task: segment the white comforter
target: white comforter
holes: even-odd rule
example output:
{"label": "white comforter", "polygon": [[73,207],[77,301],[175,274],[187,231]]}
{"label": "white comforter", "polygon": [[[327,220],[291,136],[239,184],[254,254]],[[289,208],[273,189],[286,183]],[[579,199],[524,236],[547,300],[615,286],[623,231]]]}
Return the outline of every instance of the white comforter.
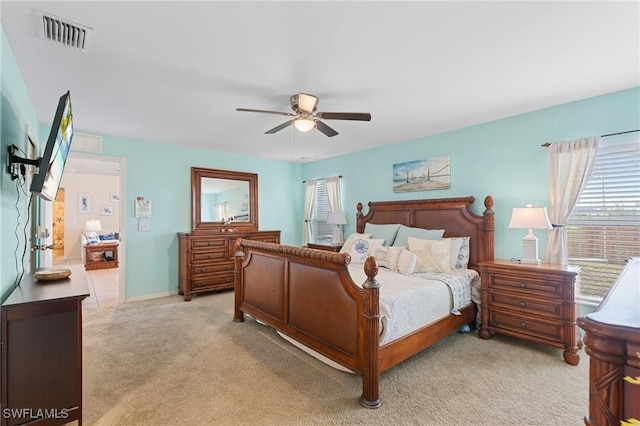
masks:
{"label": "white comforter", "polygon": [[[452,274],[422,273],[407,275],[403,275],[385,268],[380,268],[376,278],[380,285],[380,311],[381,329],[380,342],[381,346],[450,314],[459,314],[459,310],[471,303],[471,287],[479,277],[478,273],[473,270],[457,270]],[[362,285],[367,279],[362,265],[349,265],[349,272],[355,283]]]}

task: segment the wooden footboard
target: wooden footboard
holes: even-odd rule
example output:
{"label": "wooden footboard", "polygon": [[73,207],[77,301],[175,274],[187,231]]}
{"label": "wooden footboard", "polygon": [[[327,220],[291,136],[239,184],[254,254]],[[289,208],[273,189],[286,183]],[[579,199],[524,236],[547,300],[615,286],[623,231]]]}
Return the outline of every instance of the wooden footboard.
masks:
{"label": "wooden footboard", "polygon": [[235,300],[234,321],[243,321],[245,313],[260,320],[340,364],[363,376],[363,392],[360,400],[363,405],[374,408],[380,405],[378,356],[379,346],[379,286],[375,279],[377,268],[373,257],[365,263],[365,271],[368,279],[361,287],[352,281],[347,268],[350,261],[350,255],[243,239],[238,239],[235,261]]}
{"label": "wooden footboard", "polygon": [[[477,307],[473,304],[461,310],[461,315],[451,315],[381,347],[379,339],[379,285],[376,280],[378,270],[374,257],[367,259],[364,266],[367,279],[361,286],[353,282],[348,270],[350,255],[243,239],[238,239],[235,257],[235,300],[234,321],[243,321],[245,313],[260,320],[319,353],[361,375],[363,382],[360,403],[367,408],[380,407],[379,374],[417,353],[475,319]],[[363,232],[366,224],[400,224],[427,229],[445,229],[444,237],[469,236],[470,255],[468,267],[477,270],[480,262],[493,259],[493,199],[486,196],[483,216],[475,215],[469,208],[475,197],[369,203],[369,212],[365,215],[359,202],[357,216],[357,232]]]}

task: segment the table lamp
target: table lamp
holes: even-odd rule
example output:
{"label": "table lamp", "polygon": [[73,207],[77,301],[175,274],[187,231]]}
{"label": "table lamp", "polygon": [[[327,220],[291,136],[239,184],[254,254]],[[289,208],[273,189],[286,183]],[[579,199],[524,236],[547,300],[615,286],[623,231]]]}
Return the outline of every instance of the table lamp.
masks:
{"label": "table lamp", "polygon": [[334,228],[332,234],[332,238],[331,245],[338,245],[342,244],[342,230],[341,225],[347,224],[345,213],[341,212],[329,212],[327,216],[326,223],[329,224],[333,224]]}
{"label": "table lamp", "polygon": [[547,213],[546,207],[540,207],[536,208],[529,204],[524,208],[513,208],[510,222],[507,228],[524,229],[528,229],[528,233],[523,239],[523,257],[520,263],[541,265],[541,261],[538,257],[538,239],[532,232],[533,229],[553,229]]}
{"label": "table lamp", "polygon": [[88,232],[87,238],[90,244],[98,244],[98,236],[96,232],[102,230],[100,221],[96,219],[91,219],[86,221],[85,226],[85,232]]}

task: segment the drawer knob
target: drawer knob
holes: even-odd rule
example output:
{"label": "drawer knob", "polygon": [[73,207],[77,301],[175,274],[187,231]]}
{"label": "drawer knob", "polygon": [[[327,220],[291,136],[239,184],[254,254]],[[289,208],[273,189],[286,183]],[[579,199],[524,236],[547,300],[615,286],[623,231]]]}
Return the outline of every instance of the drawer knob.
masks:
{"label": "drawer knob", "polygon": [[232,281],[232,279],[230,278],[226,278],[226,282],[228,283]]}
{"label": "drawer knob", "polygon": [[520,282],[520,287],[524,289],[525,287],[526,289],[526,283],[524,282]]}
{"label": "drawer knob", "polygon": [[229,270],[233,269],[233,267],[229,265],[225,267],[227,268],[225,269]]}
{"label": "drawer knob", "polygon": [[209,246],[213,245],[212,244],[212,242],[210,241],[206,244]]}
{"label": "drawer knob", "polygon": [[526,322],[521,322],[521,326],[522,328],[526,328]]}
{"label": "drawer knob", "polygon": [[212,259],[213,257],[210,253],[208,256],[209,259]]}
{"label": "drawer knob", "polygon": [[522,301],[519,303],[522,308],[525,308],[526,306],[526,302]]}
{"label": "drawer knob", "polygon": [[202,267],[200,270],[201,273],[204,273],[205,271],[204,267],[203,269]]}

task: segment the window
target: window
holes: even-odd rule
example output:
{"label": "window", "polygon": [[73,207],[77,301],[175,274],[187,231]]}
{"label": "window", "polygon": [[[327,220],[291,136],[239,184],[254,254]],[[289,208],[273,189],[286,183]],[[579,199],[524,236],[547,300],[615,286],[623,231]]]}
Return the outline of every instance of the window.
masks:
{"label": "window", "polygon": [[325,223],[328,213],[331,212],[325,179],[317,179],[314,206],[311,218],[312,241],[316,243],[330,243],[332,238],[333,225]]}
{"label": "window", "polygon": [[637,133],[604,138],[600,142],[593,170],[580,196],[575,209],[566,227],[567,235],[569,264],[582,266],[578,296],[583,300],[597,302],[605,296],[614,283],[625,265],[625,259],[632,257],[640,257],[640,138]]}

